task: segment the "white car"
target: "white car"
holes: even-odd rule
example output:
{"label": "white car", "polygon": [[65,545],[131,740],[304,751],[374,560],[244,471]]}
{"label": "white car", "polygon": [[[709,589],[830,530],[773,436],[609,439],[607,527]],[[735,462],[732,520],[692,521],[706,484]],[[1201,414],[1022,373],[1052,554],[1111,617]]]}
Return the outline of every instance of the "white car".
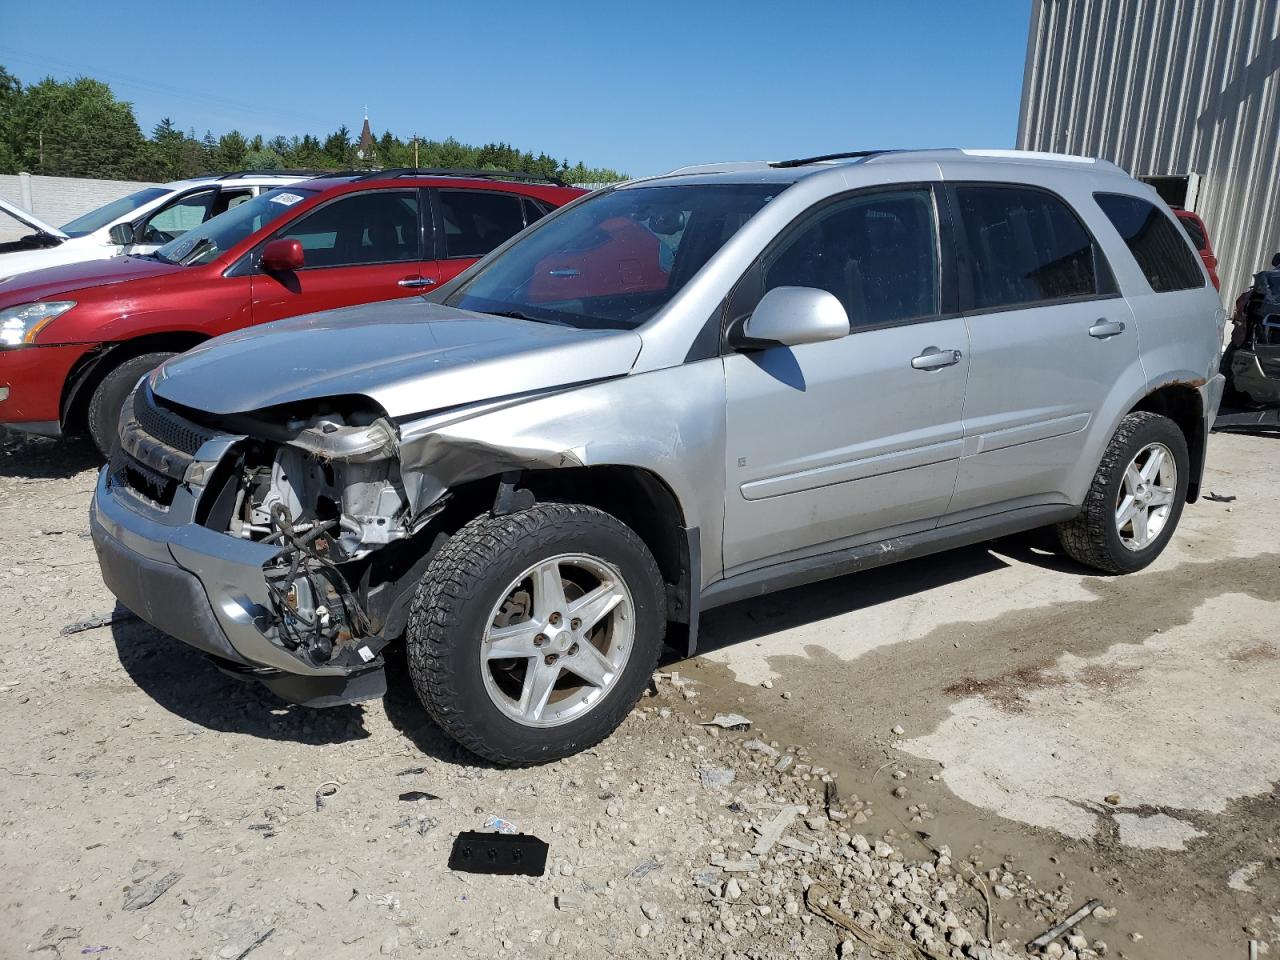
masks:
{"label": "white car", "polygon": [[0,199],[0,212],[20,222],[22,229],[34,231],[18,239],[0,244],[0,279],[46,267],[107,258],[122,254],[146,254],[227,209],[264,192],[313,176],[314,172],[284,171],[248,171],[189,179],[145,188],[106,204],[59,227],[48,225],[30,213]]}

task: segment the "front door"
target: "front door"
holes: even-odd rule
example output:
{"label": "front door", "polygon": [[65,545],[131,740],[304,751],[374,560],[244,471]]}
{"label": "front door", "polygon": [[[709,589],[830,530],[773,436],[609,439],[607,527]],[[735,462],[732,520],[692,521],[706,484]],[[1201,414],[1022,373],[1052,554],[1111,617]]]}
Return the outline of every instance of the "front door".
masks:
{"label": "front door", "polygon": [[275,237],[299,239],[304,249],[305,267],[280,275],[256,268],[252,293],[255,324],[308,313],[420,294],[439,281],[433,262],[423,259],[423,225],[420,218],[421,194],[417,189],[367,190],[342,196],[312,211],[282,229]]}
{"label": "front door", "polygon": [[758,296],[777,286],[818,287],[837,295],[850,315],[852,333],[839,341],[729,354],[724,359],[727,392],[724,563],[728,577],[761,566],[932,527],[945,511],[953,491],[962,444],[962,413],[970,352],[963,318],[954,315],[952,284],[942,282],[952,265],[939,240],[937,208],[932,188],[921,186],[855,193],[823,204],[803,217],[742,281],[756,284]]}
{"label": "front door", "polygon": [[218,195],[217,188],[211,187],[180,196],[133,224],[135,241],[121,252],[132,254],[148,254],[206,221],[210,216]]}

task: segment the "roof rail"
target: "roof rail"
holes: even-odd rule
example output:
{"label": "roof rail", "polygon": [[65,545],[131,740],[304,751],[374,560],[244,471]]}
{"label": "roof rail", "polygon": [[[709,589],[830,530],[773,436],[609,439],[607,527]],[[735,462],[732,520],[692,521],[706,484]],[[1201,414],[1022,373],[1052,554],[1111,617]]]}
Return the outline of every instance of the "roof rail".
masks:
{"label": "roof rail", "polygon": [[310,169],[252,169],[246,170],[229,172],[214,176],[220,180],[227,180],[244,178],[252,176],[286,176],[313,177],[327,175],[325,171]]}
{"label": "roof rail", "polygon": [[569,186],[558,176],[513,171],[454,168],[407,168],[390,168],[382,170],[357,172],[360,179],[393,179],[403,177],[426,176],[445,176],[530,182],[544,182],[559,186]]}
{"label": "roof rail", "polygon": [[776,168],[792,168],[827,161],[847,159],[864,159],[887,153],[899,152],[891,149],[877,149],[873,150],[866,150],[834,153],[802,158],[771,162],[770,166]]}

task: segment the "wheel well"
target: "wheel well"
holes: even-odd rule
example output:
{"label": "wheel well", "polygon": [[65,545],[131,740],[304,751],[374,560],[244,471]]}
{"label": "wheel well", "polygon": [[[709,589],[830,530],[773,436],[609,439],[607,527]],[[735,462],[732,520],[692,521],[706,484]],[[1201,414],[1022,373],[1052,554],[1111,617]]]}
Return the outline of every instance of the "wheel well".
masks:
{"label": "wheel well", "polygon": [[77,434],[85,431],[89,402],[93,392],[104,377],[119,364],[138,356],[154,352],[183,352],[208,339],[206,335],[190,332],[171,332],[148,335],[117,343],[104,344],[85,355],[71,371],[64,384],[60,408],[62,431],[68,434]]}
{"label": "wheel well", "polygon": [[[669,619],[684,624],[688,619],[692,565],[682,509],[674,493],[656,474],[640,468],[608,465],[521,471],[515,488],[529,490],[537,500],[562,500],[596,507],[614,516],[633,530],[649,548],[667,585]],[[492,509],[502,476],[493,476],[451,489],[451,504],[442,519],[447,529],[451,523],[458,526],[480,513]]]}
{"label": "wheel well", "polygon": [[1198,390],[1188,385],[1172,384],[1160,388],[1144,397],[1130,412],[1147,411],[1168,417],[1181,429],[1187,443],[1191,468],[1187,497],[1189,503],[1198,499],[1204,459],[1204,427],[1201,400]]}

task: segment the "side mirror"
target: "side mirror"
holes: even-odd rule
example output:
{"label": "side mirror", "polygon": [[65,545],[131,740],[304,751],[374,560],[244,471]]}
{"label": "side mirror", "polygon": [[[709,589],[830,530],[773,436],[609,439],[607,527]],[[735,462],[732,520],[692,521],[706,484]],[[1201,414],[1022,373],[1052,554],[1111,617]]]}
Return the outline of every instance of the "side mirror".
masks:
{"label": "side mirror", "polygon": [[304,266],[305,259],[304,252],[301,242],[295,238],[278,238],[269,242],[263,250],[260,262],[263,269],[272,272],[280,273],[297,271]]}
{"label": "side mirror", "polygon": [[817,288],[784,286],[772,289],[763,296],[738,333],[730,337],[732,345],[739,349],[760,349],[778,345],[791,346],[841,339],[850,333],[850,321],[845,308],[833,294]]}
{"label": "side mirror", "polygon": [[113,244],[121,246],[127,246],[132,245],[135,241],[135,236],[133,227],[131,223],[120,223],[111,227],[108,233],[109,239]]}

